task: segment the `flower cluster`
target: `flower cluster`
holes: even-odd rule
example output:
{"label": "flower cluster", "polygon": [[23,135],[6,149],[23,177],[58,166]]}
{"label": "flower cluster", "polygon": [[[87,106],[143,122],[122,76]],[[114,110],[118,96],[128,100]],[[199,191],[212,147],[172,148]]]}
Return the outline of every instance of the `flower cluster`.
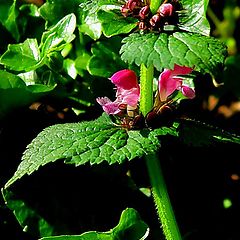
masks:
{"label": "flower cluster", "polygon": [[[106,113],[110,115],[115,115],[126,118],[133,118],[140,113],[138,113],[138,104],[140,96],[140,88],[136,74],[131,70],[126,69],[118,71],[109,78],[116,88],[116,98],[113,102],[107,97],[100,97],[96,99]],[[187,75],[191,73],[193,69],[188,67],[181,66],[174,64],[174,70],[166,69],[160,74],[158,83],[159,91],[160,101],[164,103],[167,102],[168,98],[176,91],[181,91],[183,95],[187,98],[191,99],[195,97],[195,90],[186,84],[185,85],[182,75]]]}
{"label": "flower cluster", "polygon": [[142,30],[149,30],[160,31],[162,30],[164,25],[167,24],[176,24],[176,10],[179,6],[177,5],[178,1],[177,0],[173,0],[169,3],[163,3],[159,8],[155,14],[151,13],[149,4],[145,3],[148,1],[136,0],[128,0],[121,8],[121,12],[124,17],[126,17],[130,16],[138,19],[139,21],[139,29]]}
{"label": "flower cluster", "polygon": [[113,103],[108,97],[103,97],[97,98],[97,102],[102,106],[104,111],[108,114],[119,115],[123,115],[123,113],[127,111],[126,110],[131,108],[132,110],[137,109],[140,93],[140,88],[138,83],[136,73],[131,70],[126,69],[119,71],[112,75],[110,79],[112,83],[116,86],[117,89],[116,94],[116,99]]}

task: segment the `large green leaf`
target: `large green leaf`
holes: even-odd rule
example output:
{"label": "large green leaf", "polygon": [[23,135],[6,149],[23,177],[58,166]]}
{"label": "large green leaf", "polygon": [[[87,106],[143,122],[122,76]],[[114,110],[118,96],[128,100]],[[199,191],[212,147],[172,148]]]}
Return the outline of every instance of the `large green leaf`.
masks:
{"label": "large green leaf", "polygon": [[34,69],[38,67],[40,63],[40,54],[37,41],[36,39],[26,39],[23,43],[17,44],[11,44],[8,46],[8,50],[1,56],[0,63],[12,70],[19,71],[26,71],[26,72]]}
{"label": "large green leaf", "polygon": [[219,40],[212,37],[203,36],[198,34],[194,34],[183,32],[176,32],[170,35],[163,33],[159,35],[152,33],[142,35],[137,33],[134,33],[123,39],[123,45],[120,51],[122,59],[130,64],[134,63],[139,66],[142,62],[147,66],[154,65],[159,72],[164,68],[173,69],[175,63],[177,65],[192,67],[196,70],[205,73],[210,73],[214,75],[219,69],[218,67],[222,65],[227,54],[226,46]]}
{"label": "large green leaf", "polygon": [[39,239],[42,240],[127,240],[125,239],[132,240],[143,240],[147,238],[149,231],[148,227],[141,219],[138,213],[135,209],[131,208],[127,208],[122,212],[119,223],[116,227],[107,232],[99,232],[93,231],[84,233],[80,235],[68,235],[58,236],[46,237]]}
{"label": "large green leaf", "polygon": [[210,33],[210,26],[208,21],[206,17],[207,8],[208,6],[209,0],[181,0],[183,11],[180,11],[179,16],[179,28],[183,30],[195,33],[202,34],[208,36]]}
{"label": "large green leaf", "polygon": [[84,164],[88,162],[91,164],[98,164],[104,161],[108,161],[108,164],[121,163],[127,160],[131,160],[137,157],[152,153],[158,150],[160,143],[158,136],[160,135],[171,134],[176,135],[175,129],[167,128],[164,127],[153,131],[146,129],[139,131],[135,130],[129,131],[113,124],[108,116],[105,114],[96,120],[88,122],[75,123],[59,124],[51,126],[42,131],[29,145],[23,155],[22,161],[14,175],[5,186],[7,187],[14,183],[18,179],[27,174],[30,175],[40,167],[49,163],[60,159],[64,159],[66,163],[78,165]]}

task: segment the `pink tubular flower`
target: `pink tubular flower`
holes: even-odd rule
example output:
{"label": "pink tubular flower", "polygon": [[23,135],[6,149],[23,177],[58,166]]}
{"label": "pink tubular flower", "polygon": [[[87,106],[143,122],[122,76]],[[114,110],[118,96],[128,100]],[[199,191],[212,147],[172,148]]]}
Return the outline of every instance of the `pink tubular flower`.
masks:
{"label": "pink tubular flower", "polygon": [[188,86],[183,84],[183,80],[180,76],[179,78],[178,75],[186,75],[192,72],[193,69],[188,67],[180,66],[175,64],[173,70],[168,69],[164,69],[164,71],[160,74],[159,79],[159,86],[160,100],[162,101],[166,101],[167,97],[171,95],[175,90],[180,90],[184,96],[185,96],[190,99],[194,98],[195,97],[195,93],[194,89]]}
{"label": "pink tubular flower", "polygon": [[102,106],[104,111],[108,114],[112,114],[114,115],[120,113],[122,108],[127,106],[128,105],[132,107],[137,107],[138,102],[139,100],[140,92],[140,88],[138,83],[136,74],[132,70],[126,69],[118,71],[109,78],[112,82],[117,88],[116,95],[116,99],[113,103],[109,98],[105,97],[100,97],[96,99],[98,103]]}

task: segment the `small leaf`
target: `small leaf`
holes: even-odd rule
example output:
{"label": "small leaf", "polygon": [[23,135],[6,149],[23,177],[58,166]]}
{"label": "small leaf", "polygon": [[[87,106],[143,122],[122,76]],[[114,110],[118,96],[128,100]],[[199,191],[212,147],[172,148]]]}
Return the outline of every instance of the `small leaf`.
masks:
{"label": "small leaf", "polygon": [[52,0],[50,1],[45,1],[45,2],[39,9],[41,15],[47,22],[47,26],[49,26],[49,23],[54,24],[55,24],[65,16],[71,13],[77,14],[79,9],[79,5],[84,1],[82,0],[70,0],[66,1],[60,0]]}
{"label": "small leaf", "polygon": [[207,8],[208,6],[209,0],[182,0],[181,3],[183,10],[179,14],[179,28],[185,31],[201,34],[208,36],[209,36],[210,32],[210,26],[208,21],[206,17]]}
{"label": "small leaf", "polygon": [[11,33],[15,40],[16,39],[18,41],[20,37],[19,28],[17,22],[17,17],[19,16],[19,12],[16,5],[17,0],[14,0],[10,6],[9,3],[11,4],[9,1],[2,1],[0,4],[0,10],[1,8],[0,15],[0,21],[7,30]]}
{"label": "small leaf", "polygon": [[137,22],[139,21],[135,18],[126,18],[120,14],[120,8],[118,11],[118,15],[117,13],[113,11],[109,12],[101,10],[98,11],[98,17],[102,24],[103,32],[106,37],[111,37],[115,35],[124,34],[131,32],[133,29],[137,27]]}
{"label": "small leaf", "polygon": [[17,198],[16,197],[11,191],[4,189],[0,189],[2,190],[2,194],[4,198],[6,204],[8,208],[12,210],[17,220],[22,227],[25,231],[34,230],[33,234],[36,234],[36,231],[39,231],[39,235],[42,236],[48,236],[52,234],[53,232],[53,227],[50,226],[37,212],[32,209],[23,201]]}
{"label": "small leaf", "polygon": [[91,0],[83,3],[79,5],[81,9],[80,14],[80,19],[81,23],[78,25],[79,31],[89,36],[93,39],[96,40],[100,38],[102,34],[102,25],[100,20],[98,16],[98,11],[102,9],[108,9],[109,6],[112,10],[113,9],[120,4],[118,2],[117,0]]}
{"label": "small leaf", "polygon": [[[79,26],[78,24],[78,28],[80,32],[85,34],[92,38],[92,39],[96,40],[100,38],[102,34],[102,27],[99,19],[97,18],[96,11],[92,12],[94,13],[89,12],[88,14],[87,10],[82,14],[81,19],[82,17],[82,22]],[[97,11],[97,8],[96,9]]]}
{"label": "small leaf", "polygon": [[149,233],[149,231],[148,227],[141,219],[138,213],[135,209],[131,208],[126,208],[122,213],[120,219],[119,224],[111,230],[107,232],[99,232],[93,231],[84,233],[80,235],[66,235],[58,236],[46,237],[39,239],[42,240],[127,240],[125,239],[132,240],[142,240],[146,239]]}
{"label": "small leaf", "polygon": [[124,44],[120,50],[121,56],[124,61],[130,63],[134,63],[139,66],[142,62],[147,66],[154,65],[159,72],[164,68],[173,69],[175,63],[182,66],[194,67],[195,70],[204,73],[210,73],[214,75],[218,71],[220,66],[223,65],[225,58],[227,55],[226,45],[219,40],[212,37],[203,36],[198,34],[193,34],[182,32],[176,32],[171,35],[164,33],[157,35],[153,33],[143,34],[134,33],[122,40]]}
{"label": "small leaf", "polygon": [[107,41],[103,41],[95,43],[92,47],[91,51],[92,51],[93,55],[88,62],[87,68],[90,73],[91,74],[96,76],[105,77],[107,78],[120,69],[121,69],[127,68],[127,64],[125,64],[121,59],[119,55],[119,51],[121,44],[121,38],[119,37],[113,37]]}
{"label": "small leaf", "polygon": [[7,183],[5,187],[8,187],[23,176],[27,174],[30,175],[40,167],[56,160],[64,159],[66,163],[74,164],[78,166],[88,162],[91,164],[98,164],[104,161],[108,161],[108,164],[122,163],[128,159],[129,160],[157,151],[160,144],[158,137],[160,135],[171,134],[175,133],[175,129],[166,128],[156,131],[151,131],[147,129],[144,129],[140,131],[130,131],[114,125],[106,114],[103,114],[103,116],[94,121],[77,123],[58,124],[49,127],[42,131],[28,146],[22,157],[22,161],[14,175]]}
{"label": "small leaf", "polygon": [[72,33],[75,31],[76,25],[76,18],[74,14],[69,14],[63,18],[55,25],[50,28],[50,29],[43,33],[40,46],[41,54],[41,56],[46,55],[52,51],[59,51],[63,49],[66,43],[70,43],[75,37],[76,36]]}
{"label": "small leaf", "polygon": [[25,88],[26,86],[24,82],[24,81],[21,80],[21,78],[13,74],[6,71],[0,70],[0,80],[1,78],[0,84],[0,88],[2,89],[19,88]]}
{"label": "small leaf", "polygon": [[45,93],[51,91],[56,86],[50,86],[39,84],[30,86],[26,86],[25,82],[19,77],[17,75],[10,73],[6,71],[0,70],[0,118],[4,117],[6,114],[20,107],[24,107],[35,101]]}
{"label": "small leaf", "polygon": [[8,46],[8,50],[1,56],[0,63],[4,65],[10,69],[16,71],[26,71],[26,72],[37,68],[40,64],[40,54],[37,41],[36,39],[26,39],[23,43],[17,44],[11,44]]}

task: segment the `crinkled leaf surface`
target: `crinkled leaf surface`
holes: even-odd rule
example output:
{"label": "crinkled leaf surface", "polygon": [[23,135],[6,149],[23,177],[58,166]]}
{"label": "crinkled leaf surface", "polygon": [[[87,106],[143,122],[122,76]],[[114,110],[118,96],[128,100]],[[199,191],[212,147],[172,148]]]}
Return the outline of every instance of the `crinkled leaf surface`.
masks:
{"label": "crinkled leaf surface", "polygon": [[40,62],[40,54],[37,41],[36,39],[26,39],[23,43],[17,44],[11,44],[8,46],[8,50],[1,56],[0,63],[12,70],[19,71],[28,71],[37,68]]}
{"label": "crinkled leaf surface", "polygon": [[147,238],[149,230],[148,231],[148,226],[142,221],[138,213],[135,209],[131,208],[127,208],[122,212],[119,223],[116,227],[107,232],[99,232],[93,231],[84,233],[80,235],[66,235],[60,236],[46,237],[39,239],[42,240],[124,240],[128,239],[135,240],[143,240]]}
{"label": "crinkled leaf surface", "polygon": [[108,116],[104,114],[104,115],[96,120],[87,122],[60,124],[51,126],[42,131],[29,145],[23,155],[22,161],[14,175],[5,186],[8,187],[18,179],[27,174],[31,174],[41,166],[60,159],[64,159],[66,163],[78,165],[84,164],[88,162],[91,164],[98,164],[104,161],[108,161],[108,164],[121,163],[127,160],[131,160],[137,157],[152,153],[158,150],[160,143],[158,136],[160,135],[171,134],[176,135],[176,128],[163,128],[152,131],[145,129],[137,131],[137,130],[128,131],[113,124]]}
{"label": "crinkled leaf surface", "polygon": [[210,26],[208,21],[206,17],[207,8],[208,6],[209,0],[181,0],[181,4],[183,9],[179,14],[179,28],[183,30],[204,35],[209,36],[210,32]]}
{"label": "crinkled leaf surface", "polygon": [[152,33],[142,35],[137,33],[134,33],[123,39],[123,45],[120,51],[122,59],[130,64],[134,63],[139,66],[142,62],[147,66],[153,65],[160,71],[164,68],[173,69],[174,63],[183,66],[194,67],[195,70],[204,73],[210,73],[214,75],[219,69],[218,67],[222,65],[227,54],[226,46],[220,40],[210,37],[183,32],[176,32],[171,35],[164,33],[159,35]]}

